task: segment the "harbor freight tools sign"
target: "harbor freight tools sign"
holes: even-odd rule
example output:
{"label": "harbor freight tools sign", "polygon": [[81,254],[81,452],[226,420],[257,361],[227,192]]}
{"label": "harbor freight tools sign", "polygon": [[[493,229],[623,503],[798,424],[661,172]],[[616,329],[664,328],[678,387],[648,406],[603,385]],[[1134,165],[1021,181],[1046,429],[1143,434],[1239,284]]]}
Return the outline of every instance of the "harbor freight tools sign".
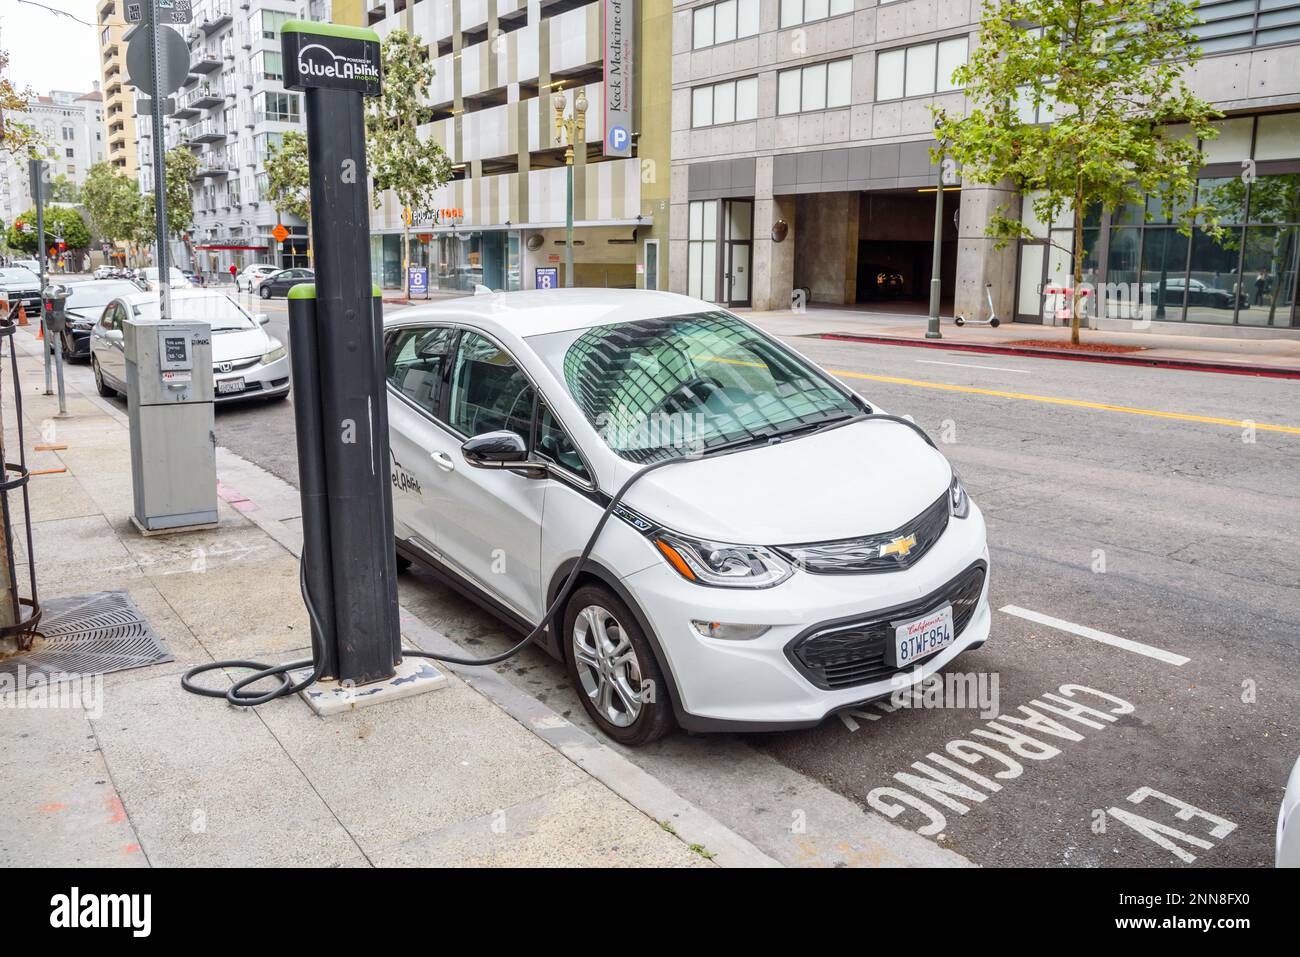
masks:
{"label": "harbor freight tools sign", "polygon": [[365,95],[379,95],[381,76],[380,45],[372,31],[333,24],[291,21],[281,27],[284,75],[284,85],[290,89],[324,88],[359,92]]}
{"label": "harbor freight tools sign", "polygon": [[603,122],[603,156],[628,157],[632,155],[631,144],[633,89],[633,58],[635,21],[634,0],[602,0],[602,23],[604,47]]}

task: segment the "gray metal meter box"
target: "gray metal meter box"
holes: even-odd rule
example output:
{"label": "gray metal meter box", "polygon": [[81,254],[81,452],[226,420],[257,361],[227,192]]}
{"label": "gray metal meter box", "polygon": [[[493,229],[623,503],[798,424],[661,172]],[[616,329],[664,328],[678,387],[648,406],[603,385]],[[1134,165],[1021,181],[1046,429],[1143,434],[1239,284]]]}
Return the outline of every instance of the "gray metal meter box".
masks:
{"label": "gray metal meter box", "polygon": [[135,525],[145,534],[175,529],[214,526],[217,521],[214,414],[210,326],[205,322],[128,319],[123,327],[131,443]]}

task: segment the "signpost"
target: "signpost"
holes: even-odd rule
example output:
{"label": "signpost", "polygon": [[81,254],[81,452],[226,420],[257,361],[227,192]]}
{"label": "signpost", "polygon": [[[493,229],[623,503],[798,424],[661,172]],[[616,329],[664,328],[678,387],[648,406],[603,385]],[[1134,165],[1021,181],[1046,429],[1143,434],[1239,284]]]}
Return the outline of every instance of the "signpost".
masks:
{"label": "signpost", "polygon": [[43,337],[44,351],[45,395],[53,395],[52,366],[57,370],[59,405],[59,415],[66,415],[66,407],[61,349],[55,350],[55,335],[47,320],[45,304],[45,292],[48,275],[47,256],[54,252],[46,246],[44,222],[44,206],[47,184],[49,180],[49,163],[33,158],[29,163],[30,186],[36,210],[39,271],[39,283],[41,291],[41,313],[39,319]]}
{"label": "signpost", "polygon": [[325,23],[290,21],[280,27],[286,89],[304,91],[313,243],[316,257],[316,284],[294,286],[289,301],[300,484],[303,503],[305,579],[321,624],[314,645],[322,675],[360,685],[393,677],[401,659],[387,410],[383,381],[382,302],[372,286],[363,97],[380,92],[380,41],[372,30]]}
{"label": "signpost", "polygon": [[604,54],[603,112],[603,156],[628,157],[632,155],[631,132],[633,128],[632,106],[633,100],[633,60],[635,15],[632,0],[603,0],[601,7]]}

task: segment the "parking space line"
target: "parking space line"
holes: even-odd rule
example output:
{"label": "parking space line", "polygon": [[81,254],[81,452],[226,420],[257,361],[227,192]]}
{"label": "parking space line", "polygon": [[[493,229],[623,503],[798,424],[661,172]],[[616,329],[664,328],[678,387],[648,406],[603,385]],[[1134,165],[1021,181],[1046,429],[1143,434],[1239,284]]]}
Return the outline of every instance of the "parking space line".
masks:
{"label": "parking space line", "polygon": [[946,362],[937,360],[928,360],[920,359],[915,361],[922,364],[929,364],[992,371],[1009,372],[1023,374],[1031,374],[1030,370],[1019,369],[1004,367],[995,367],[977,364],[965,363]]}
{"label": "parking space line", "polygon": [[1300,427],[1198,415],[1108,404],[1075,399],[979,388],[900,377],[833,369],[827,369],[835,377],[859,379],[924,388],[1028,401],[1093,410],[1114,412],[1198,423],[1300,435]]}
{"label": "parking space line", "polygon": [[1189,658],[1146,644],[1059,619],[1013,605],[1000,607],[1000,611],[1017,617],[1131,652],[1149,657],[1177,666],[1181,666],[1189,662]]}

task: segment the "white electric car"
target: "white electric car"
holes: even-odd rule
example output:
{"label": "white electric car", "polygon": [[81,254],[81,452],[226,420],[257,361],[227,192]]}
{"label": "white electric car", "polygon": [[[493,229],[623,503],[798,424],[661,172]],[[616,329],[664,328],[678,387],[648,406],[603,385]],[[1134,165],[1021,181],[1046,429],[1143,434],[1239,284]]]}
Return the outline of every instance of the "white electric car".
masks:
{"label": "white electric car", "polygon": [[402,564],[417,560],[525,632],[539,622],[577,562],[612,495],[642,470],[594,544],[573,590],[542,643],[564,661],[585,708],[605,733],[625,744],[645,744],[677,725],[694,730],[769,730],[813,726],[833,712],[887,695],[934,672],[990,635],[985,522],[944,456],[911,423],[884,414],[778,340],[714,305],[674,294],[638,290],[572,289],[482,295],[404,311],[384,323],[396,546]]}

